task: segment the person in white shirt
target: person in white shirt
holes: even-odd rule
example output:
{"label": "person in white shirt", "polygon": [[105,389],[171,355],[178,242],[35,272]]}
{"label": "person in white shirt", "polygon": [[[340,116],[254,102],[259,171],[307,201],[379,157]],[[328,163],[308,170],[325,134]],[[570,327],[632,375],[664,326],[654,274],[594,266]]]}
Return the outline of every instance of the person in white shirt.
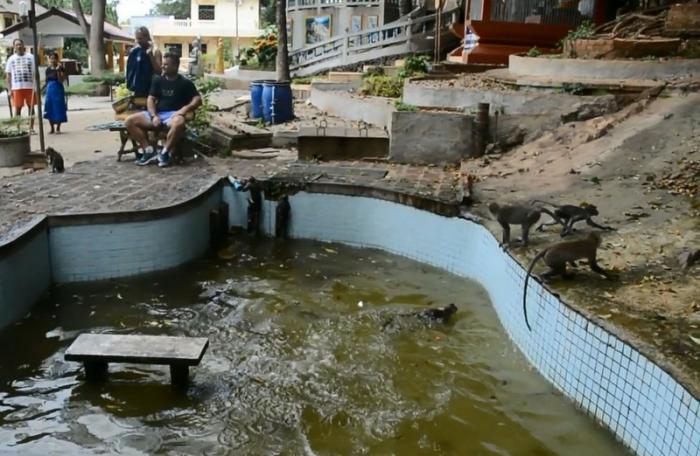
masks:
{"label": "person in white shirt", "polygon": [[25,45],[21,39],[13,40],[14,54],[8,58],[5,69],[7,86],[12,95],[12,101],[15,116],[21,116],[22,107],[27,105],[30,117],[30,130],[33,131],[34,117],[34,106],[36,103],[36,95],[34,89],[34,56],[26,52]]}

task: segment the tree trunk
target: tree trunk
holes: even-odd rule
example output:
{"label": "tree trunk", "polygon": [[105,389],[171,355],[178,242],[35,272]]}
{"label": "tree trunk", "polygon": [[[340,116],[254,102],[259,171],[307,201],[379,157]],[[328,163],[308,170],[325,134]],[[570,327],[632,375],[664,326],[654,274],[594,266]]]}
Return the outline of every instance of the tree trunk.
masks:
{"label": "tree trunk", "polygon": [[92,15],[90,31],[88,42],[88,46],[90,51],[91,67],[91,73],[94,75],[100,75],[106,70],[105,49],[104,24],[106,17],[106,0],[92,0]]}
{"label": "tree trunk", "polygon": [[86,22],[80,0],[72,0],[72,5],[86,40],[90,54],[91,71],[93,75],[101,75],[106,69],[104,34],[104,24],[106,12],[106,0],[92,0],[92,14],[91,25]]}
{"label": "tree trunk", "polygon": [[288,55],[288,45],[286,11],[286,0],[277,0],[276,20],[277,26],[278,42],[277,47],[276,66],[277,80],[280,81],[290,81],[290,75]]}

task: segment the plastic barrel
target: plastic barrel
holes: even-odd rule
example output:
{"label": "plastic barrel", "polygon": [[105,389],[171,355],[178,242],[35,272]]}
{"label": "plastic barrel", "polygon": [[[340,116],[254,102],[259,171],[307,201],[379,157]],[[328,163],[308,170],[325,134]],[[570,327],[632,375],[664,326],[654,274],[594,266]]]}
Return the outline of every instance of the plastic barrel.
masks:
{"label": "plastic barrel", "polygon": [[293,100],[291,88],[289,80],[281,82],[265,82],[263,89],[263,116],[266,122],[276,124],[286,122],[293,119]]}
{"label": "plastic barrel", "polygon": [[259,118],[263,117],[263,103],[262,99],[263,87],[264,83],[269,82],[265,80],[258,80],[250,82],[251,108],[251,118]]}

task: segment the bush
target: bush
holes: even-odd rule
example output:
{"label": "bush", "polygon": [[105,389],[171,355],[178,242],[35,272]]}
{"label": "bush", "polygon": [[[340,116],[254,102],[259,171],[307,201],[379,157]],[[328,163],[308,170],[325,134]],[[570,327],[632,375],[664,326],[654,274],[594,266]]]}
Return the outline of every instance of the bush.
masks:
{"label": "bush", "polygon": [[90,83],[94,82],[97,83],[106,83],[110,85],[117,85],[125,83],[125,75],[120,73],[106,73],[99,76],[95,75],[88,75],[83,78],[83,82]]}
{"label": "bush", "polygon": [[424,56],[419,56],[413,55],[406,58],[403,66],[397,75],[401,78],[407,78],[416,75],[420,74],[424,74],[428,72],[428,57]]}
{"label": "bush", "polygon": [[101,84],[101,82],[83,82],[81,83],[73,84],[67,87],[65,91],[67,95],[93,96],[96,92],[97,86]]}
{"label": "bush", "polygon": [[528,57],[538,57],[542,55],[542,52],[535,46],[528,51],[527,54]]}
{"label": "bush", "polygon": [[379,96],[393,98],[398,98],[402,96],[403,83],[403,79],[401,78],[385,76],[368,76],[363,79],[361,90],[361,93],[367,95]]}
{"label": "bush", "polygon": [[397,111],[410,112],[415,112],[419,111],[418,107],[414,105],[404,103],[400,100],[396,100],[394,103],[394,107],[395,107]]}
{"label": "bush", "polygon": [[277,30],[275,26],[269,26],[264,29],[263,33],[254,39],[252,46],[241,50],[241,63],[249,67],[258,67],[262,69],[269,69],[274,68],[277,51]]}

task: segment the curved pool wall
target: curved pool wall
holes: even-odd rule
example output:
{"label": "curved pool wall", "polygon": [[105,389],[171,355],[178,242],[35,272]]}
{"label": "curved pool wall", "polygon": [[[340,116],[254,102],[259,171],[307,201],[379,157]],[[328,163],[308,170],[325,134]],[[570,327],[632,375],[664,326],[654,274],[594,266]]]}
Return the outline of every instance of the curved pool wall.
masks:
{"label": "curved pool wall", "polygon": [[[300,192],[290,197],[292,215],[289,230],[290,237],[343,243],[361,247],[377,248],[442,268],[457,275],[477,280],[486,288],[503,327],[531,363],[557,388],[589,414],[603,424],[636,453],[642,455],[700,455],[700,403],[692,394],[660,367],[625,342],[570,308],[535,281],[530,282],[528,307],[533,331],[528,331],[523,320],[521,303],[524,269],[506,252],[501,250],[495,238],[482,226],[460,218],[447,217],[389,201],[359,196]],[[24,315],[52,280],[56,282],[118,277],[173,267],[200,256],[209,245],[209,212],[223,201],[229,205],[229,225],[245,226],[248,194],[234,191],[226,185],[216,187],[183,205],[143,213],[50,217],[40,222],[12,242],[0,248],[0,328]],[[274,231],[275,202],[264,200],[261,228],[268,235]]]}

